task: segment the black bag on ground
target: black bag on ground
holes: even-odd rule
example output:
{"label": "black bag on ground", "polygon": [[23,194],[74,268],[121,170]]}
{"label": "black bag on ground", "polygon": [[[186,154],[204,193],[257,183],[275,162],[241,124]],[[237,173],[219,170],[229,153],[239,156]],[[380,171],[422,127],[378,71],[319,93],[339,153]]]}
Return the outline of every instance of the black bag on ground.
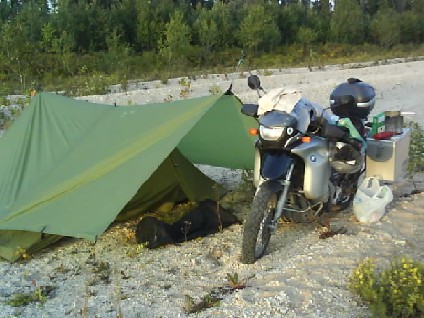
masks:
{"label": "black bag on ground", "polygon": [[189,211],[186,215],[179,220],[171,224],[161,221],[154,217],[148,216],[141,219],[137,225],[136,232],[136,240],[138,244],[144,243],[149,248],[154,248],[162,245],[174,243],[179,243],[218,232],[222,229],[236,223],[241,224],[240,220],[229,211],[225,209],[216,202],[211,200],[200,201],[198,206]]}

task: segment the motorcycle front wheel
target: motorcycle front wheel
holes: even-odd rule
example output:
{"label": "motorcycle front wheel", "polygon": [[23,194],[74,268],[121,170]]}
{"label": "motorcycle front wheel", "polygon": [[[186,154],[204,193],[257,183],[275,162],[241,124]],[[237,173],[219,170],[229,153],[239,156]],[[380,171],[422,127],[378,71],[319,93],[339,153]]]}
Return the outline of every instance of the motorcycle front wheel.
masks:
{"label": "motorcycle front wheel", "polygon": [[241,254],[241,260],[243,263],[250,264],[255,262],[255,261],[263,256],[270,240],[271,234],[269,226],[274,217],[278,199],[278,194],[266,184],[262,184],[259,188],[253,200],[251,210],[246,220],[244,227]]}

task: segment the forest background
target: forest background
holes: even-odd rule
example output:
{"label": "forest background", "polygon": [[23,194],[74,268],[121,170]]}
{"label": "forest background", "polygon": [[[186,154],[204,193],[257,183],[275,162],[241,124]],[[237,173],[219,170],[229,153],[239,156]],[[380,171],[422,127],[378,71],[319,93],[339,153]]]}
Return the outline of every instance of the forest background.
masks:
{"label": "forest background", "polygon": [[351,63],[357,61],[369,61],[395,57],[424,55],[424,0],[288,0],[284,1],[236,0],[218,1],[186,0],[0,0],[0,96],[15,94],[27,94],[36,87],[71,95],[107,94],[109,85],[120,83],[124,89],[130,81],[160,79],[165,83],[171,77],[211,73],[222,73],[261,68],[282,68],[296,66],[320,66],[331,63]]}

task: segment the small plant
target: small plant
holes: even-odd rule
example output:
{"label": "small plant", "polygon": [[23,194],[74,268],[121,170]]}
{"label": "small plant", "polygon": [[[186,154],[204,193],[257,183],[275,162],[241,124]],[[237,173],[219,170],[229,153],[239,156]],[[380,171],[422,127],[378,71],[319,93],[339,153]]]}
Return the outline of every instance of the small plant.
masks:
{"label": "small plant", "polygon": [[221,299],[216,296],[211,292],[206,294],[205,294],[199,302],[196,302],[191,296],[187,295],[185,295],[184,309],[187,314],[196,313],[197,313],[207,308],[216,307],[220,305],[220,301]]}
{"label": "small plant", "polygon": [[7,98],[3,96],[1,96],[0,99],[0,105],[2,106],[6,106],[10,105],[10,100]]}
{"label": "small plant", "polygon": [[189,231],[191,224],[191,222],[189,221],[184,221],[184,227],[181,228],[182,233],[184,234],[185,240],[186,242],[187,240],[187,235]]}
{"label": "small plant", "polygon": [[29,104],[30,100],[29,96],[24,98],[18,98],[18,101],[17,99],[16,104],[20,106],[20,108],[23,108]]}
{"label": "small plant", "polygon": [[134,248],[130,248],[127,252],[126,255],[132,258],[133,257],[137,257],[142,251],[146,249],[146,248],[149,243],[150,242],[144,242],[146,243],[136,244]]}
{"label": "small plant", "polygon": [[263,73],[264,76],[269,76],[273,75],[273,72],[271,70],[265,69]]}
{"label": "small plant", "polygon": [[415,173],[424,171],[424,159],[423,155],[424,151],[424,129],[417,123],[412,121],[406,123],[405,126],[411,129],[411,135],[409,149],[409,158],[407,170],[409,175],[411,176]]}
{"label": "small plant", "polygon": [[25,260],[29,260],[31,257],[30,253],[24,248],[19,246],[15,252],[15,253],[18,258],[18,259]]}
{"label": "small plant", "polygon": [[95,253],[91,253],[87,259],[85,264],[91,265],[94,276],[93,280],[90,283],[91,286],[101,282],[105,284],[109,284],[111,281],[111,277],[112,271],[110,263],[106,261],[100,261],[96,259],[96,255]]}
{"label": "small plant", "polygon": [[186,78],[181,78],[179,81],[179,85],[181,86],[180,95],[181,98],[187,98],[189,95],[191,91],[191,82]]}
{"label": "small plant", "polygon": [[228,285],[215,288],[206,294],[197,302],[196,302],[194,298],[188,295],[185,295],[184,311],[188,314],[197,313],[207,308],[220,306],[220,302],[224,297],[224,295],[234,292],[236,290],[245,288],[247,279],[240,281],[237,273],[229,274],[228,272],[227,278],[230,284]]}
{"label": "small plant", "polygon": [[109,284],[111,281],[111,276],[110,278],[111,272],[111,267],[109,262],[105,262],[101,261],[99,262],[95,262],[93,265],[93,272],[99,280],[106,284]]}
{"label": "small plant", "polygon": [[178,83],[180,84],[178,85],[185,87],[189,87],[191,86],[191,82],[186,78],[181,78]]}
{"label": "small plant", "polygon": [[213,85],[209,88],[209,92],[213,95],[217,95],[222,94],[222,91],[219,85],[215,84]]}
{"label": "small plant", "polygon": [[373,317],[412,318],[424,316],[424,287],[423,283],[424,273],[424,264],[416,262],[409,258],[402,258],[392,262],[391,267],[384,270],[380,273],[377,272],[375,264],[372,259],[367,259],[358,266],[353,272],[349,281],[349,287],[367,303],[368,303]]}
{"label": "small plant", "polygon": [[64,266],[62,262],[58,267],[55,268],[55,272],[60,273],[64,273],[62,274],[69,272],[70,270],[70,269]]}
{"label": "small plant", "polygon": [[233,289],[244,289],[246,286],[246,281],[244,280],[240,280],[238,274],[239,273],[232,273],[234,274],[227,273],[227,278],[230,284],[230,287]]}
{"label": "small plant", "polygon": [[13,294],[9,300],[5,303],[13,307],[18,307],[25,306],[31,303],[36,302],[42,304],[46,302],[48,295],[57,287],[49,286],[37,286],[33,291],[25,293],[19,293]]}
{"label": "small plant", "polygon": [[222,232],[223,228],[221,217],[220,204],[220,190],[218,184],[215,183],[212,187],[215,191],[216,195],[216,211],[218,227],[218,231],[221,232]]}
{"label": "small plant", "polygon": [[182,87],[180,91],[180,97],[183,98],[187,98],[189,95],[191,90],[189,86],[184,86],[186,87]]}

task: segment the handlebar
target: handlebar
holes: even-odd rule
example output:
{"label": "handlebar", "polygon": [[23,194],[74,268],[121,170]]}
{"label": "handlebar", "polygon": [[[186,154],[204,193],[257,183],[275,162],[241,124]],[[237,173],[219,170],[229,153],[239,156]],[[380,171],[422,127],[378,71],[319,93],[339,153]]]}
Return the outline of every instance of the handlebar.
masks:
{"label": "handlebar", "polygon": [[329,123],[328,120],[323,117],[317,117],[312,123],[311,121],[310,127],[315,128],[316,126],[316,132],[321,136],[326,138],[333,139],[343,140],[349,138],[349,131],[347,128],[343,127],[333,124]]}

